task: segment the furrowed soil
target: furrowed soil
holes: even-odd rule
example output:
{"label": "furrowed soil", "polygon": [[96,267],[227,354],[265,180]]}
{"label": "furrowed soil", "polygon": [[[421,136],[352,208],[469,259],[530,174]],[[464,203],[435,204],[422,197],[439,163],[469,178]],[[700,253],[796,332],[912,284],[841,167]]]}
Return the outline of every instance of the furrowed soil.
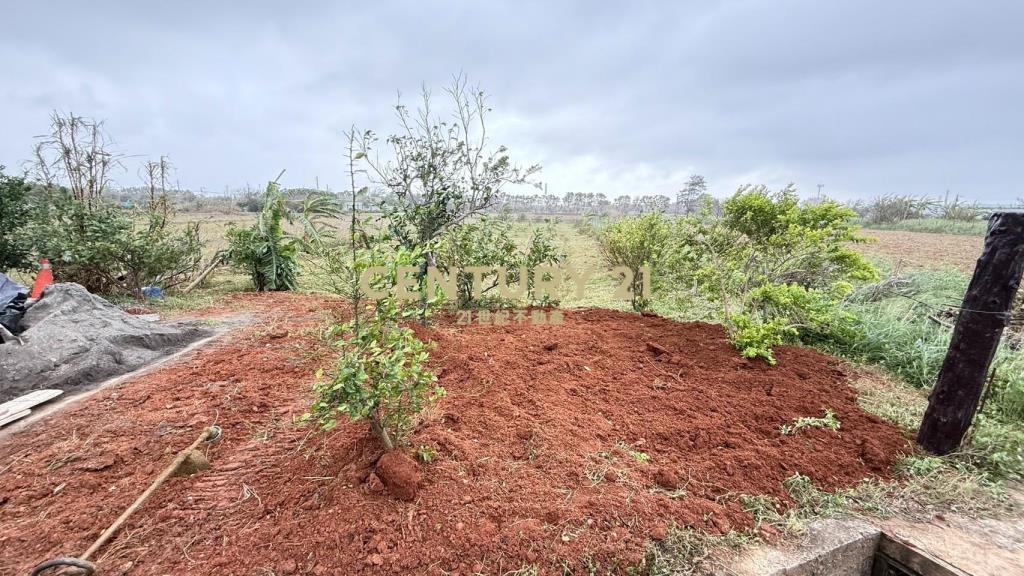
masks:
{"label": "furrowed soil", "polygon": [[865,236],[872,238],[872,241],[855,245],[856,249],[869,256],[878,256],[890,259],[896,264],[911,268],[941,268],[947,266],[953,266],[968,275],[972,274],[985,239],[981,236],[973,236],[920,232],[879,230],[869,229],[860,231]]}
{"label": "furrowed soil", "polygon": [[[502,574],[531,566],[546,574],[586,566],[619,573],[642,560],[647,543],[663,538],[670,525],[685,525],[716,533],[751,528],[753,519],[738,504],[739,495],[770,495],[788,502],[782,481],[798,471],[826,490],[850,486],[869,476],[886,476],[896,456],[910,447],[897,429],[860,410],[837,360],[808,349],[782,347],[775,367],[740,358],[718,326],[596,309],[566,312],[564,325],[466,326],[444,318],[417,333],[436,344],[431,363],[448,394],[424,414],[409,446],[434,457],[419,467],[422,480],[412,501],[394,499],[372,471],[382,451],[365,422],[344,423],[329,432],[293,422],[310,406],[315,369],[329,369],[336,354],[318,338],[319,328],[331,312],[342,315],[343,302],[308,295],[267,294],[233,296],[207,314],[248,311],[261,321],[182,361],[96,394],[0,440],[0,574],[27,574],[34,564],[55,556],[80,554],[123,511],[173,457],[211,423],[223,427],[222,439],[204,450],[213,467],[194,476],[169,480],[97,555],[103,574]],[[778,427],[802,416],[819,416],[831,408],[842,423],[839,431],[812,428],[782,436]]]}

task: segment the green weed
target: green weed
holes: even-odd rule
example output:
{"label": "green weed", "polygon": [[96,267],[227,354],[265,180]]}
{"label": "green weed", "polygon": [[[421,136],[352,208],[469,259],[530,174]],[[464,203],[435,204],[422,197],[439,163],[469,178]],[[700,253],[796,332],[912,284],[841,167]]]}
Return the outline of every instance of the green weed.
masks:
{"label": "green weed", "polygon": [[780,427],[780,432],[784,435],[792,435],[805,428],[825,428],[836,431],[840,428],[841,424],[839,420],[831,409],[826,409],[822,417],[801,417],[796,419],[790,424],[785,424]]}

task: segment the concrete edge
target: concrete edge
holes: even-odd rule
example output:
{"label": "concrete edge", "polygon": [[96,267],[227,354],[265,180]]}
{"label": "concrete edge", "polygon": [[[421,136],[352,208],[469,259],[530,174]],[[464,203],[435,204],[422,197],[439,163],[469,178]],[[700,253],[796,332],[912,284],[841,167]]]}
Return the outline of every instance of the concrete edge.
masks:
{"label": "concrete edge", "polygon": [[801,537],[785,540],[777,545],[759,544],[727,557],[718,557],[716,564],[722,568],[714,573],[740,576],[809,576],[823,574],[834,576],[860,576],[870,573],[875,553],[882,536],[882,531],[872,524],[857,518],[825,519],[812,523]]}

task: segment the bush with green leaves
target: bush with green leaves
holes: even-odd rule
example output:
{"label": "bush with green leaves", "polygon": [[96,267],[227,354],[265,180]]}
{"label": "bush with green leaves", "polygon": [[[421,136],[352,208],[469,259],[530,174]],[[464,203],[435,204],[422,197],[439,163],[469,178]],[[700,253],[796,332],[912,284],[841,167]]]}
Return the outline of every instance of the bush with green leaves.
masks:
{"label": "bush with green leaves", "polygon": [[[389,451],[404,443],[415,422],[415,416],[428,404],[444,394],[444,389],[436,385],[436,377],[427,367],[429,346],[416,338],[412,330],[400,324],[420,313],[415,306],[403,306],[401,301],[394,293],[371,304],[369,314],[363,314],[356,308],[351,322],[329,328],[326,337],[335,340],[343,352],[338,362],[326,379],[321,371],[315,388],[317,396],[311,411],[323,426],[329,429],[337,425],[340,416],[352,420],[369,419],[371,429]],[[400,266],[411,266],[420,255],[404,250],[398,250],[382,258],[383,252],[371,251],[358,258],[351,272],[356,277],[372,266],[383,266],[388,272],[366,279],[373,289],[387,290],[395,286]]]}
{"label": "bush with green leaves", "polygon": [[663,266],[680,298],[697,296],[718,304],[718,319],[725,323],[735,343],[746,357],[759,357],[774,364],[773,346],[784,343],[810,343],[856,337],[856,317],[840,307],[842,300],[853,288],[853,282],[876,279],[877,273],[872,265],[848,245],[859,240],[852,210],[830,201],[802,206],[792,186],[774,193],[762,186],[745,186],[724,203],[722,217],[715,217],[707,206],[698,214],[678,219],[673,227]]}
{"label": "bush with green leaves", "polygon": [[393,301],[389,303],[377,307],[374,315],[366,319],[357,326],[352,323],[347,324],[341,329],[350,334],[341,344],[343,352],[329,379],[319,381],[316,386],[317,399],[312,408],[323,426],[329,429],[337,424],[340,415],[352,420],[369,419],[372,431],[379,437],[388,451],[403,443],[414,425],[414,417],[429,403],[444,393],[443,388],[436,386],[436,376],[427,368],[428,346],[416,338],[412,330],[398,324]]}
{"label": "bush with green leaves", "polygon": [[93,292],[102,293],[127,292],[141,299],[141,289],[146,286],[159,286],[165,289],[172,288],[188,280],[197,270],[201,261],[202,243],[199,236],[198,224],[191,224],[179,229],[172,228],[163,215],[148,212],[137,214],[122,209],[111,203],[95,198],[89,203],[75,198],[65,189],[50,189],[43,192],[38,208],[34,212],[29,232],[35,254],[50,260],[56,280],[62,282],[77,282]]}
{"label": "bush with green leaves", "polygon": [[196,223],[181,228],[170,225],[171,207],[165,184],[169,164],[165,158],[144,164],[144,171],[149,180],[149,202],[142,211],[122,209],[104,197],[111,185],[110,175],[115,168],[121,167],[124,156],[110,150],[111,140],[103,128],[103,122],[79,116],[54,112],[51,116],[50,133],[40,139],[35,147],[32,171],[38,184],[34,189],[31,223],[22,237],[30,241],[34,257],[49,258],[57,281],[80,283],[92,292],[108,293],[124,291],[141,298],[141,289],[148,285],[172,288],[189,279],[200,265],[202,244]]}
{"label": "bush with green leaves", "polygon": [[906,195],[887,195],[873,199],[863,209],[866,215],[866,221],[870,224],[890,224],[912,219],[924,218],[938,206],[938,202],[931,198]]}
{"label": "bush with green leaves", "polygon": [[0,165],[0,272],[14,270],[28,270],[33,268],[30,239],[27,232],[31,215],[29,196],[31,188],[23,178],[5,175],[4,166]]}
{"label": "bush with green leaves", "polygon": [[745,358],[763,358],[771,364],[775,363],[773,348],[786,342],[788,338],[795,338],[798,334],[797,330],[791,327],[785,318],[775,318],[765,321],[758,321],[745,314],[736,314],[728,318],[732,342]]}
{"label": "bush with green leaves", "polygon": [[[290,209],[286,196],[276,182],[269,182],[263,198],[262,208],[256,223],[244,229],[231,224],[227,231],[229,261],[249,275],[257,291],[288,291],[297,289],[298,261],[299,255],[309,243],[319,241],[332,233],[322,220],[337,215],[339,210],[332,197],[322,194],[306,196],[301,211]],[[285,223],[301,225],[303,235],[295,235],[285,230]]]}
{"label": "bush with green leaves", "polygon": [[483,273],[481,279],[480,295],[474,294],[473,287],[474,275],[465,270],[474,267],[485,268],[489,270],[500,267],[506,270],[505,283],[514,284],[522,281],[523,272],[527,270],[525,296],[532,296],[534,279],[531,271],[537,266],[557,264],[565,260],[566,255],[555,247],[553,224],[534,227],[526,247],[521,249],[513,237],[513,223],[506,217],[483,216],[476,221],[465,223],[449,231],[442,240],[438,252],[439,265],[447,270],[449,274],[457,274],[458,306],[462,307],[480,305],[486,302],[503,302],[498,290],[501,280],[496,273]]}
{"label": "bush with green leaves", "polygon": [[623,218],[602,228],[598,235],[599,248],[606,262],[611,266],[625,266],[632,272],[632,281],[630,285],[631,303],[634,310],[639,311],[649,309],[651,302],[651,294],[644,293],[644,272],[649,271],[652,277],[648,279],[648,285],[654,290],[656,276],[655,270],[661,266],[670,236],[671,229],[670,222],[659,212],[652,212],[638,216]]}

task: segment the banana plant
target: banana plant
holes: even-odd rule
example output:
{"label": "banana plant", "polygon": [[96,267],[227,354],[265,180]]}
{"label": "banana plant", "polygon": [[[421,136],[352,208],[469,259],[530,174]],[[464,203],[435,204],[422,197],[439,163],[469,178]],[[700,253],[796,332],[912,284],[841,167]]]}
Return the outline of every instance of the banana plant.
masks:
{"label": "banana plant", "polygon": [[[231,225],[226,232],[229,244],[228,258],[234,265],[248,272],[257,291],[289,291],[297,289],[298,257],[311,243],[324,241],[333,232],[324,220],[340,215],[340,209],[333,198],[325,194],[310,195],[304,200],[300,210],[294,210],[289,207],[286,194],[274,180],[268,183],[263,199],[263,206],[256,223],[246,229]],[[301,227],[302,235],[290,233],[285,227],[285,223]]]}

